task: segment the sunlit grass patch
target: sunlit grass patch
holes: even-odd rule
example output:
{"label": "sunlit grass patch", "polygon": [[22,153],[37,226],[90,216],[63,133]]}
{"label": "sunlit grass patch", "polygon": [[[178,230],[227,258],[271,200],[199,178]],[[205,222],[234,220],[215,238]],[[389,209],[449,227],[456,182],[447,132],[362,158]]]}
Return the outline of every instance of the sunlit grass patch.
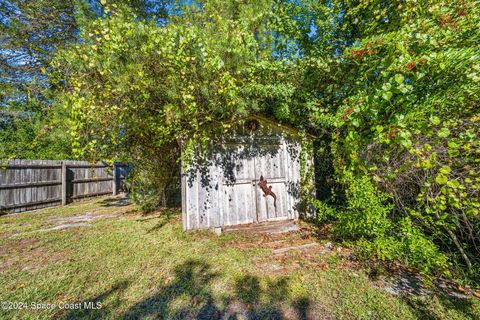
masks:
{"label": "sunlit grass patch", "polygon": [[[335,253],[328,255],[293,253],[285,258],[285,267],[277,271],[259,266],[284,262],[272,257],[272,249],[263,245],[258,237],[232,234],[218,236],[208,231],[183,232],[178,211],[158,212],[147,215],[134,211],[132,206],[114,207],[104,207],[104,200],[92,200],[70,206],[31,213],[1,218],[0,234],[10,234],[0,240],[1,270],[0,287],[0,301],[55,304],[57,308],[37,310],[0,310],[0,318],[42,319],[55,318],[65,319],[177,318],[220,318],[235,315],[247,318],[296,319],[306,318],[375,319],[405,318],[410,319],[429,317],[456,319],[479,317],[478,300],[457,300],[434,295],[430,297],[404,297],[391,295],[376,285],[363,270],[341,269],[342,255]],[[81,216],[88,212],[111,217],[92,220],[85,226],[76,226],[64,229],[38,232],[34,228],[43,228],[55,218]],[[99,310],[76,309],[59,309],[59,305],[68,306],[90,301],[102,303]],[[279,245],[293,246],[293,236],[285,236],[274,242]],[[13,237],[10,232],[27,234]]]}

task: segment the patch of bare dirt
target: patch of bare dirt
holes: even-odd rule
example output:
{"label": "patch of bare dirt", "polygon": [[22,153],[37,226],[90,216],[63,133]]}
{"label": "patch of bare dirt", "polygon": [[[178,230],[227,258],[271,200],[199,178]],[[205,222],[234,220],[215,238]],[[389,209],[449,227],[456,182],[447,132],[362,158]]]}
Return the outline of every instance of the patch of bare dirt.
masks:
{"label": "patch of bare dirt", "polygon": [[0,240],[9,238],[10,237],[14,235],[16,233],[12,231],[7,231],[9,232],[4,232],[0,234]]}
{"label": "patch of bare dirt", "polygon": [[25,238],[17,241],[13,241],[3,245],[0,245],[0,256],[1,256],[5,255],[14,251],[20,251],[31,250],[31,249],[35,244],[39,242],[39,240],[35,238]]}
{"label": "patch of bare dirt", "polygon": [[22,233],[17,233],[11,234],[5,238],[40,232],[60,231],[62,230],[81,227],[89,227],[94,220],[104,219],[125,218],[127,214],[133,211],[132,206],[121,206],[117,209],[113,211],[111,207],[105,208],[100,208],[97,210],[91,210],[83,212],[82,214],[69,216],[54,216],[46,220],[45,227],[40,229],[35,230]]}
{"label": "patch of bare dirt", "polygon": [[328,237],[319,237],[323,232],[328,233],[326,230],[319,231],[319,229],[308,224],[299,223],[300,228],[295,231],[283,233],[272,233],[248,234],[234,238],[228,242],[228,247],[234,247],[242,250],[261,249],[269,250],[269,254],[255,261],[257,268],[266,273],[279,275],[288,274],[297,270],[308,268],[322,270],[332,266],[339,269],[357,270],[361,264],[356,259],[349,248],[336,246],[330,241]]}
{"label": "patch of bare dirt", "polygon": [[13,269],[17,270],[18,272],[30,270],[37,270],[48,266],[48,263],[52,261],[56,261],[64,259],[68,252],[64,251],[57,251],[49,250],[48,246],[39,242],[39,240],[35,238],[26,238],[15,241],[11,241],[6,244],[0,246],[0,272]]}
{"label": "patch of bare dirt", "polygon": [[92,211],[86,211],[84,215],[80,215],[65,217],[54,217],[48,220],[49,224],[54,225],[51,227],[37,230],[35,231],[41,232],[45,232],[65,229],[77,227],[86,227],[91,225],[90,222],[99,219],[109,219],[114,218],[119,216],[119,212],[113,212],[108,214],[104,214]]}

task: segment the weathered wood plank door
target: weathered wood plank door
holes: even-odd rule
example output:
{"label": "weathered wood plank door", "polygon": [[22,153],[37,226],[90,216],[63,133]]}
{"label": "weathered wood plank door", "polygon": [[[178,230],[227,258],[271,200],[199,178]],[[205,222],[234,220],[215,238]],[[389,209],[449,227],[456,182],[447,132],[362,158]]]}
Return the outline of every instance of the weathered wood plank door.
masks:
{"label": "weathered wood plank door", "polygon": [[257,221],[260,222],[270,220],[277,220],[286,219],[288,216],[286,181],[286,159],[285,150],[281,144],[271,144],[267,145],[262,145],[263,152],[256,156],[255,159],[256,201]]}
{"label": "weathered wood plank door", "polygon": [[224,176],[222,185],[223,193],[223,225],[247,224],[257,221],[255,197],[255,189],[252,185],[255,173],[254,166],[254,161],[248,154],[248,147],[244,145],[230,145],[228,153],[227,160],[224,164]]}
{"label": "weathered wood plank door", "polygon": [[[228,147],[228,154],[223,165],[222,200],[223,221],[221,225],[231,225],[284,219],[288,218],[288,200],[286,186],[286,175],[287,169],[285,149],[282,144],[269,141],[256,141],[255,146],[237,144],[233,144]],[[259,183],[264,181],[263,188]]]}

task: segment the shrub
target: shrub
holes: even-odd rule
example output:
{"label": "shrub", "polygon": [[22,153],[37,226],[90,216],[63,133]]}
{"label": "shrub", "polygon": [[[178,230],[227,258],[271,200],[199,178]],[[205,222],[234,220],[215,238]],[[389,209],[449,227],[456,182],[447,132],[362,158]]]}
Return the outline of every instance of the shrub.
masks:
{"label": "shrub", "polygon": [[391,229],[391,223],[388,218],[388,214],[392,209],[392,205],[385,202],[389,199],[389,196],[375,188],[366,176],[354,177],[352,173],[346,172],[341,179],[340,182],[346,186],[346,209],[339,210],[338,215],[338,222],[336,226],[336,230],[339,234],[355,238],[362,237],[372,238],[384,235]]}
{"label": "shrub", "polygon": [[448,269],[447,257],[432,240],[431,238],[426,236],[424,230],[414,225],[409,217],[397,219],[392,215],[393,204],[388,202],[392,198],[374,186],[367,176],[355,177],[351,172],[345,172],[341,180],[345,188],[346,199],[345,207],[336,209],[319,200],[313,201],[318,213],[318,221],[322,222],[332,218],[336,220],[334,229],[337,235],[345,239],[353,239],[358,249],[359,256],[363,259],[375,258],[382,261],[392,261],[396,260],[418,269],[423,273],[429,275],[440,273]]}

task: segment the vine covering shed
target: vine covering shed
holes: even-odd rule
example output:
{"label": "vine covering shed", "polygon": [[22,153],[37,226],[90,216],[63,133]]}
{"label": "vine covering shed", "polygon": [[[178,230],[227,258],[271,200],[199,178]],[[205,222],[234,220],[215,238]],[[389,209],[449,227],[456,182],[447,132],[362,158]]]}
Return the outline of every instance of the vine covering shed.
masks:
{"label": "vine covering shed", "polygon": [[306,180],[306,172],[312,169],[312,156],[305,146],[308,140],[296,130],[282,125],[260,116],[252,116],[236,121],[227,132],[214,137],[205,152],[195,152],[193,159],[182,171],[182,210],[183,226],[185,230],[211,228],[268,221],[297,219],[302,210],[301,187],[308,183],[313,193],[313,182]]}

